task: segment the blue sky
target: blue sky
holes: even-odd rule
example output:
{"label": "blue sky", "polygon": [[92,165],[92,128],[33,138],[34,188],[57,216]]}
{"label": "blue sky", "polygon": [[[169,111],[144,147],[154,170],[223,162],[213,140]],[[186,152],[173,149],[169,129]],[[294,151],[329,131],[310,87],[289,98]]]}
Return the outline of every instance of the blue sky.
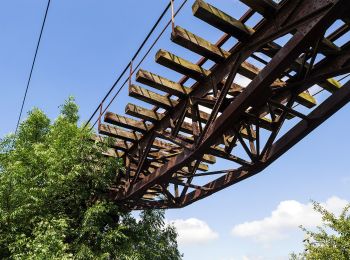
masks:
{"label": "blue sky", "polygon": [[[303,235],[298,228],[299,223],[311,227],[320,220],[310,209],[310,199],[322,202],[331,209],[337,211],[350,199],[349,187],[350,183],[348,148],[350,144],[350,125],[347,119],[350,112],[350,106],[346,106],[334,116],[262,173],[183,209],[169,210],[166,214],[167,220],[175,222],[180,234],[180,249],[185,255],[184,259],[224,260],[235,259],[287,259],[289,252],[301,250]],[[57,116],[59,105],[70,95],[75,96],[81,110],[80,114],[82,121],[87,119],[127,63],[165,6],[169,2],[158,0],[147,1],[77,0],[52,0],[45,29],[24,111],[28,111],[35,106],[41,108],[53,119]],[[0,5],[0,29],[2,36],[0,43],[0,86],[1,90],[0,103],[0,137],[14,131],[42,19],[47,1],[31,0],[1,0]],[[141,67],[177,81],[181,76],[154,63],[154,54],[160,48],[167,49],[194,62],[200,57],[171,43],[169,29]],[[176,23],[214,42],[221,36],[220,32],[192,16],[191,9],[193,1],[189,1],[176,19]],[[233,0],[210,0],[209,2],[236,17],[240,16],[247,8]],[[127,97],[127,86],[109,110],[122,114],[126,103],[135,101]],[[214,167],[221,169],[230,167],[221,161]]]}

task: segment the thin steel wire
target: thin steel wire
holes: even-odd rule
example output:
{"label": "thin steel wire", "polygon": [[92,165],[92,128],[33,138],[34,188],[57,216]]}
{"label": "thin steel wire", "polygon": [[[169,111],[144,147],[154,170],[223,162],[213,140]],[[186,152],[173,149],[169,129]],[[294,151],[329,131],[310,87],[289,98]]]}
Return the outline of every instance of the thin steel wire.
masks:
{"label": "thin steel wire", "polygon": [[[116,93],[109,102],[107,106],[103,109],[102,115],[104,114],[113,102],[128,81],[143,62],[163,34],[171,23],[172,23],[172,19],[170,19],[163,29],[154,41],[137,65],[132,71],[130,75],[123,83]],[[184,0],[183,2],[177,10],[174,15],[175,18],[178,13],[179,13],[188,0]],[[98,118],[91,127],[90,130],[94,127],[99,120],[99,118]],[[91,117],[84,127],[85,128],[92,118],[96,113],[96,111]],[[101,103],[107,98],[110,93],[108,93],[108,94],[105,98]],[[131,61],[128,66],[125,70],[131,65]],[[96,109],[98,110],[100,106]]]}
{"label": "thin steel wire", "polygon": [[[132,63],[137,57],[152,34],[157,27],[160,22],[171,6],[171,5],[170,1],[151,29],[144,40],[135,53],[133,57],[130,62],[126,65],[124,69],[115,82],[104,97],[90,117],[88,121],[85,123],[84,128],[89,124],[94,116],[95,116],[99,109],[101,104],[104,103],[111,93],[115,88],[128,69],[131,65]],[[124,87],[125,83],[123,83],[122,87],[119,88],[116,95],[113,97],[113,101],[120,92],[123,87]],[[95,125],[98,120],[99,119],[97,119],[91,128],[92,129]],[[137,68],[137,67],[133,70],[134,72]],[[157,40],[160,38],[158,36]],[[103,113],[107,110],[105,109]],[[109,107],[110,103],[109,104],[107,107]],[[163,32],[162,30],[161,35]],[[132,75],[131,73],[130,78]],[[185,0],[186,3],[187,0]]]}
{"label": "thin steel wire", "polygon": [[29,88],[33,72],[34,67],[35,65],[36,59],[42,36],[45,25],[48,12],[50,5],[51,0],[48,0],[46,8],[44,17],[41,28],[37,44],[34,56],[31,67],[30,73],[28,78],[26,87],[23,99],[22,98],[22,102],[20,112],[19,114],[15,132],[16,135],[18,130],[18,129],[22,115],[24,106]]}

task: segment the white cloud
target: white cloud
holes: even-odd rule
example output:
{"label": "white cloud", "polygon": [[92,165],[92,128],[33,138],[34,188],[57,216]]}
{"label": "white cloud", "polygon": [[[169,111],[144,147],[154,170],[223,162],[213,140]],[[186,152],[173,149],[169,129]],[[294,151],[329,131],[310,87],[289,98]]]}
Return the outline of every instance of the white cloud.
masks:
{"label": "white cloud", "polygon": [[244,255],[241,257],[233,257],[220,259],[223,260],[262,260],[266,259],[262,256],[248,255]]}
{"label": "white cloud", "polygon": [[244,255],[242,258],[242,260],[263,260],[264,258],[265,257],[259,256],[250,256]]}
{"label": "white cloud", "polygon": [[199,244],[207,242],[213,240],[217,239],[219,237],[217,233],[211,229],[207,223],[201,220],[194,218],[190,218],[185,220],[181,219],[175,220],[170,222],[176,229],[178,233],[178,242],[180,245]]}
{"label": "white cloud", "polygon": [[[232,235],[240,237],[251,238],[259,242],[267,243],[272,241],[286,238],[292,229],[296,229],[301,225],[311,228],[321,224],[321,218],[320,214],[314,211],[311,203],[304,204],[294,200],[289,200],[280,202],[276,209],[272,211],[271,215],[262,219],[235,225],[232,230]],[[329,198],[325,203],[321,203],[324,207],[335,214],[339,214],[348,202],[335,196]]]}

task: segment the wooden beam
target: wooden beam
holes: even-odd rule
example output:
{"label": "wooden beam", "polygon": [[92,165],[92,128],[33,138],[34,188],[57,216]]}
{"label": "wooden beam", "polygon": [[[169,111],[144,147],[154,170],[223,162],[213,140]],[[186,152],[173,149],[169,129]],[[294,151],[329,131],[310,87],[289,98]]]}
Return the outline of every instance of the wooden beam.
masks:
{"label": "wooden beam", "polygon": [[[149,165],[149,169],[154,170],[158,168],[159,168],[164,165],[163,163],[155,162],[151,162]],[[209,170],[209,169],[208,165],[201,163],[200,163],[198,167],[198,170],[203,171],[205,172]],[[191,172],[190,171],[187,166],[186,166],[181,169],[181,170],[186,172],[187,173]],[[131,167],[131,169],[135,170],[136,168],[136,164],[130,164],[135,167]],[[191,166],[195,165],[193,164],[195,163],[191,163]]]}
{"label": "wooden beam", "polygon": [[132,145],[123,140],[118,139],[114,138],[110,141],[106,140],[108,139],[102,136],[93,134],[90,139],[96,142],[106,143],[107,144],[113,148],[118,150],[125,151],[126,151],[132,147]]}
{"label": "wooden beam", "polygon": [[222,49],[202,38],[178,26],[176,26],[171,36],[172,41],[186,48],[215,62],[221,62],[228,57],[230,53]]}
{"label": "wooden beam", "polygon": [[137,72],[136,77],[136,81],[140,83],[144,84],[157,89],[179,97],[183,97],[190,93],[191,89],[184,86],[178,83],[169,80],[165,78],[147,71],[141,69]]}
{"label": "wooden beam", "polygon": [[[216,62],[221,62],[228,57],[230,53],[214,45],[202,38],[178,26],[177,26],[174,31],[172,35],[172,40],[178,44],[200,55],[212,60]],[[247,62],[243,62],[238,72],[249,79],[253,79],[260,71],[260,69],[253,65]]]}
{"label": "wooden beam", "polygon": [[208,4],[201,0],[196,0],[192,8],[194,16],[195,16],[211,25],[224,32],[236,38],[240,41],[244,41],[248,39],[249,36],[253,34],[254,31],[250,28],[222,11]]}
{"label": "wooden beam", "polygon": [[141,139],[142,135],[134,132],[132,131],[128,131],[121,129],[121,128],[103,124],[100,124],[99,128],[98,129],[99,133],[105,135],[112,137],[120,138],[121,139],[132,142],[136,142],[137,140]]}
{"label": "wooden beam", "polygon": [[[156,112],[130,103],[126,105],[125,112],[125,113],[132,116],[136,117],[153,122],[160,120],[164,117],[163,113]],[[200,111],[200,118],[203,123],[207,122],[209,118],[210,114],[207,113],[203,111]],[[191,119],[191,111],[187,109],[186,116]]]}
{"label": "wooden beam", "polygon": [[340,82],[333,78],[330,78],[323,82],[317,84],[326,90],[332,93],[333,93],[340,89],[342,86]]}
{"label": "wooden beam", "polygon": [[[132,131],[127,131],[122,129],[118,127],[101,124],[99,128],[99,133],[108,136],[122,139],[123,140],[129,141],[134,143],[142,137],[142,135],[134,132]],[[173,149],[177,149],[178,147],[171,143],[162,141],[156,138],[153,142],[152,147],[159,149],[168,149],[172,148]]]}
{"label": "wooden beam", "polygon": [[153,125],[151,124],[147,124],[144,122],[123,116],[110,112],[106,112],[104,119],[104,121],[108,123],[126,128],[144,133],[152,129]]}
{"label": "wooden beam", "polygon": [[[172,36],[172,40],[177,43],[183,46],[200,55],[218,62],[222,61],[230,55],[229,53],[219,48],[205,40],[182,28],[177,26]],[[246,61],[241,64],[238,73],[252,80],[260,73],[260,69]],[[309,108],[314,107],[317,103],[314,97],[311,96],[308,92],[304,92],[297,97],[297,102]],[[275,84],[282,84],[283,82],[277,80]]]}
{"label": "wooden beam", "polygon": [[123,157],[125,153],[121,151],[116,150],[112,148],[108,148],[107,150],[102,153],[104,155],[110,157],[119,158]]}
{"label": "wooden beam", "polygon": [[178,101],[174,100],[170,98],[151,91],[136,85],[130,85],[129,88],[129,96],[133,97],[148,103],[151,104],[167,109],[174,107],[178,104]]}
{"label": "wooden beam", "polygon": [[324,54],[338,52],[342,51],[340,50],[342,49],[328,39],[327,38],[323,38],[320,45],[320,49],[318,50]]}
{"label": "wooden beam", "polygon": [[164,114],[163,113],[159,113],[155,111],[144,108],[130,103],[128,103],[125,109],[125,113],[129,115],[143,119],[148,121],[155,122],[162,119],[164,116]]}
{"label": "wooden beam", "polygon": [[[162,150],[158,151],[154,151],[149,153],[149,156],[156,159],[163,159],[168,160],[167,158],[173,157],[173,156],[178,154],[182,152],[183,151],[173,152],[169,152],[165,150]],[[206,163],[213,164],[216,162],[216,157],[210,154],[204,154],[202,158],[202,161]]]}
{"label": "wooden beam", "polygon": [[177,72],[190,77],[197,80],[201,80],[202,79],[210,74],[209,70],[204,69],[198,65],[195,64],[175,55],[167,51],[163,50],[159,50],[156,55],[156,62],[164,66]]}
{"label": "wooden beam", "polygon": [[296,102],[308,108],[312,108],[317,105],[317,102],[315,98],[308,92],[302,92],[304,93],[300,93],[296,98]]}

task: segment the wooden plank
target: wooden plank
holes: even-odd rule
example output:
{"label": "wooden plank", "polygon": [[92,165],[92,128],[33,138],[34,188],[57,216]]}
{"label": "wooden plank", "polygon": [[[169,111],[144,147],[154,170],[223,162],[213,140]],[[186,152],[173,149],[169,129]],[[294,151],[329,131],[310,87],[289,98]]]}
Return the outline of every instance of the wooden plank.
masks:
{"label": "wooden plank", "polygon": [[296,102],[308,108],[312,108],[317,105],[317,101],[316,100],[309,92],[305,91],[305,92],[299,94],[296,98]]}
{"label": "wooden plank", "polygon": [[[150,151],[149,156],[152,156],[152,158],[161,159],[165,158],[164,159],[167,160],[166,158],[169,158],[182,152],[183,151],[173,152],[169,152],[162,150],[159,151],[155,152],[151,152]],[[206,163],[213,164],[217,161],[216,160],[215,156],[208,154],[204,154],[203,158],[202,156],[202,161]]]}
{"label": "wooden plank", "polygon": [[103,124],[100,124],[99,128],[98,130],[100,134],[107,135],[107,136],[119,138],[127,141],[134,142],[141,139],[142,135],[134,132],[132,131],[128,131],[121,129],[121,128]]}
{"label": "wooden plank", "polygon": [[[208,171],[209,169],[208,165],[200,163],[198,167],[198,170],[201,171]],[[192,167],[195,166],[195,162],[192,162],[191,165]],[[188,167],[184,167],[183,170],[184,168],[188,171],[189,171]]]}
{"label": "wooden plank", "polygon": [[[152,172],[158,168],[159,168],[164,165],[161,163],[156,162],[152,162],[149,166],[148,169],[151,173]],[[200,163],[198,167],[198,170],[204,172],[208,171],[209,169],[208,165],[201,163]],[[137,169],[137,165],[135,163],[131,163],[129,168],[135,171]],[[186,166],[182,168],[181,171],[185,172],[187,174],[191,173],[190,172],[189,168]],[[194,164],[193,162],[192,165]]]}
{"label": "wooden plank", "polygon": [[155,139],[153,142],[152,148],[153,147],[159,149],[163,149],[167,150],[171,149],[178,150],[179,148],[173,144],[159,139]]}
{"label": "wooden plank", "polygon": [[245,61],[241,64],[241,65],[238,70],[238,73],[252,80],[260,73],[260,69],[252,64]]}
{"label": "wooden plank", "polygon": [[320,49],[318,50],[324,54],[338,52],[342,51],[340,50],[342,49],[328,39],[327,38],[323,38],[321,43],[320,45]]}
{"label": "wooden plank", "polygon": [[255,11],[259,13],[266,18],[273,18],[274,15],[277,9],[277,7],[276,3],[270,0],[239,0],[248,6]]}
{"label": "wooden plank", "polygon": [[[132,142],[134,143],[142,137],[142,135],[134,132],[132,131],[127,131],[122,129],[118,127],[101,124],[99,128],[99,133],[108,136]],[[162,149],[168,149],[172,148],[174,149],[178,148],[174,144],[167,142],[162,141],[156,138],[153,142],[152,146],[153,148]]]}
{"label": "wooden plank", "polygon": [[204,154],[203,158],[202,156],[202,161],[210,164],[215,164],[216,162],[216,157],[212,155],[208,154]]}
{"label": "wooden plank", "polygon": [[340,82],[333,78],[329,79],[328,79],[325,81],[317,84],[326,90],[332,93],[333,93],[341,88],[342,86]]}
{"label": "wooden plank", "polygon": [[209,70],[204,69],[198,65],[195,64],[175,55],[167,51],[161,49],[157,52],[156,57],[156,62],[164,66],[177,72],[190,77],[197,80],[201,80],[202,79],[210,74]]}
{"label": "wooden plank", "polygon": [[132,146],[132,145],[123,140],[121,140],[114,138],[110,141],[106,138],[102,136],[93,134],[91,138],[93,141],[97,142],[106,143],[113,148],[117,149],[118,150],[125,151],[131,148]]}
{"label": "wooden plank", "polygon": [[110,157],[118,158],[122,158],[123,157],[125,153],[121,151],[116,150],[112,148],[108,148],[107,150],[102,153],[104,155]]}
{"label": "wooden plank", "polygon": [[[172,40],[182,46],[200,55],[212,60],[216,62],[221,62],[228,57],[230,53],[214,45],[202,38],[178,26],[177,26],[172,36]],[[249,79],[253,79],[260,71],[257,67],[247,62],[243,62],[240,67],[238,72]]]}
{"label": "wooden plank", "polygon": [[215,62],[221,62],[228,57],[230,53],[222,49],[202,38],[178,26],[176,26],[173,32],[171,37],[172,41],[190,50]]}
{"label": "wooden plank", "polygon": [[253,30],[239,21],[213,6],[208,4],[201,0],[197,0],[192,7],[193,13],[196,17],[204,21],[222,31],[236,38],[240,41],[246,41],[249,37],[249,36],[253,34],[254,30]]}
{"label": "wooden plank", "polygon": [[170,98],[151,91],[136,85],[130,85],[129,88],[129,96],[133,97],[148,103],[154,105],[167,109],[174,107],[178,104],[178,101],[174,100]]}
{"label": "wooden plank", "polygon": [[[164,114],[160,113],[132,104],[129,103],[126,107],[125,112],[129,115],[136,117],[153,122],[154,123],[160,120],[164,117]],[[270,122],[265,118],[261,118],[260,123],[260,127],[265,128],[263,129],[271,130],[272,128],[271,122]],[[189,124],[191,123],[183,122],[186,123],[182,125],[180,129],[183,132],[188,133],[192,133],[192,126]],[[210,116],[207,112],[200,111],[200,119],[202,123],[206,123],[208,120]],[[189,108],[186,113],[186,117],[191,118],[191,112]]]}
{"label": "wooden plank", "polygon": [[[125,111],[125,113],[132,116],[136,117],[153,122],[160,120],[164,117],[163,113],[156,112],[152,110],[148,109],[130,103],[126,106]],[[209,120],[210,114],[206,113],[207,112],[200,111],[200,116],[201,122],[206,122]],[[191,118],[191,112],[189,108],[186,112],[186,117]]]}
{"label": "wooden plank", "polygon": [[106,112],[104,119],[104,121],[108,123],[126,128],[144,133],[145,132],[151,130],[153,126],[152,124],[147,124],[144,122],[123,116],[110,112]]}
{"label": "wooden plank", "polygon": [[[212,60],[216,62],[221,62],[230,55],[230,53],[214,45],[202,38],[178,26],[177,26],[174,31],[172,35],[172,40],[178,44],[202,56]],[[256,75],[260,72],[259,68],[245,61],[241,65],[238,71],[238,73],[252,80],[253,80]],[[284,82],[275,82],[280,84]]]}
{"label": "wooden plank", "polygon": [[141,69],[137,72],[136,77],[136,81],[140,83],[144,84],[157,89],[179,97],[184,97],[191,92],[191,89],[180,84],[169,80],[165,78],[150,72]]}
{"label": "wooden plank", "polygon": [[135,105],[130,103],[128,103],[125,109],[125,113],[129,115],[143,119],[148,121],[155,122],[162,119],[164,116],[164,114],[163,113],[159,113],[155,111],[144,108],[140,106]]}

